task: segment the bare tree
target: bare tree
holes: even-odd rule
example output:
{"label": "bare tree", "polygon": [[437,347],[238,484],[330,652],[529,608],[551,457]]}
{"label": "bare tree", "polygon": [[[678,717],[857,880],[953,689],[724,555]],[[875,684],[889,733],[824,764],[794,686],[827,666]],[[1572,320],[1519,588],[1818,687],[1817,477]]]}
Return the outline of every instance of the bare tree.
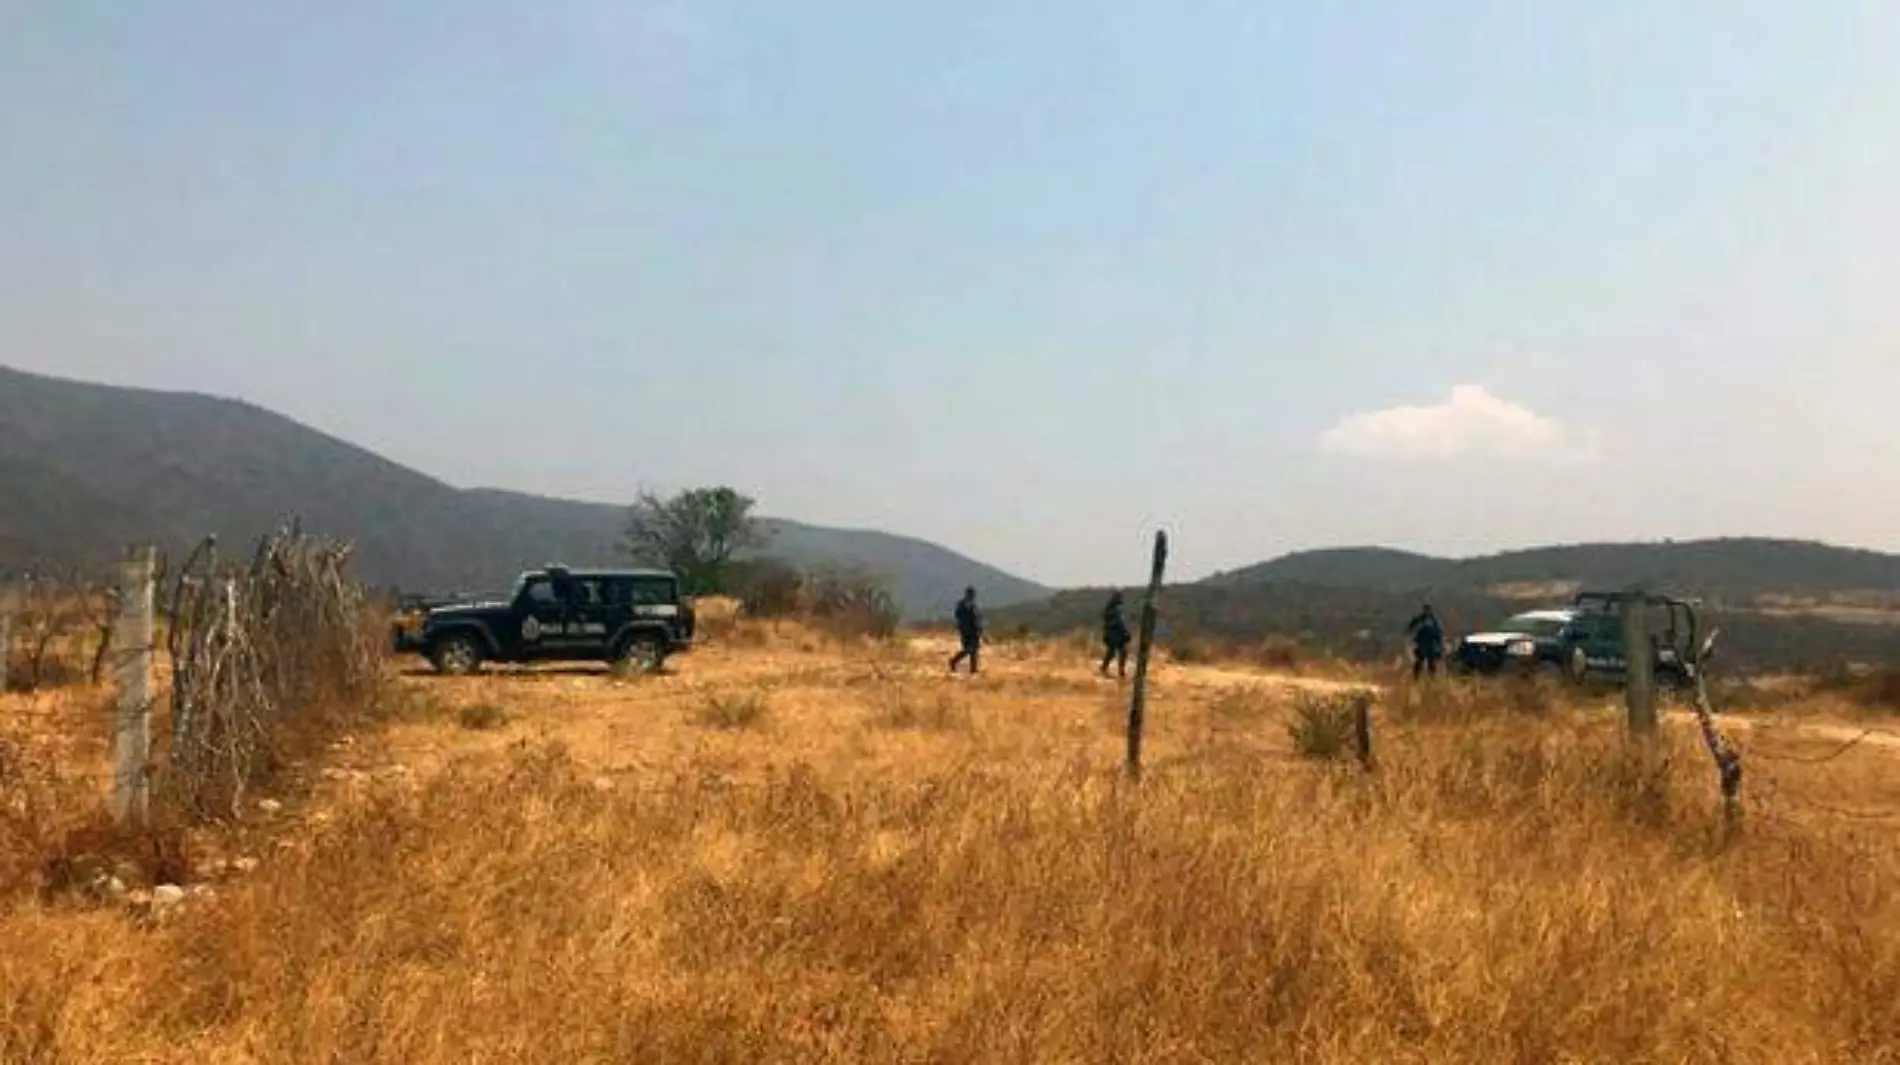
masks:
{"label": "bare tree", "polygon": [[[93,630],[102,642],[110,639],[110,588],[92,579],[84,570],[73,566],[43,565],[25,573],[13,588],[15,619],[21,648],[23,672],[15,680],[21,687],[31,690],[77,682],[89,678],[97,684],[97,668],[89,672],[77,662],[86,633]],[[92,657],[96,663],[105,653],[96,649]]]}
{"label": "bare tree", "polygon": [[791,564],[781,559],[766,557],[734,563],[728,574],[728,593],[736,595],[746,616],[754,618],[775,618],[793,616],[802,608],[806,576]]}
{"label": "bare tree", "polygon": [[887,584],[876,572],[860,564],[830,563],[816,566],[805,576],[803,594],[806,611],[815,622],[832,634],[848,637],[890,638],[901,623],[901,611]]}
{"label": "bare tree", "polygon": [[750,513],[756,501],[732,488],[721,486],[690,489],[665,499],[645,490],[631,509],[623,543],[624,551],[641,562],[669,567],[679,575],[686,592],[697,596],[724,592],[735,553],[761,543],[764,534]]}

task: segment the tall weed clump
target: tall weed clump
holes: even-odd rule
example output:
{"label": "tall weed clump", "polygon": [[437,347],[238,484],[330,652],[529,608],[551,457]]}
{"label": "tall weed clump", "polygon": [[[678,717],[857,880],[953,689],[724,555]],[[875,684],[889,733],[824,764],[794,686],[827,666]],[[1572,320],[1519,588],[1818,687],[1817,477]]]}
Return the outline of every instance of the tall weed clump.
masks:
{"label": "tall weed clump", "polygon": [[1340,759],[1355,750],[1357,728],[1360,716],[1371,709],[1372,695],[1357,691],[1332,694],[1301,692],[1294,699],[1292,717],[1287,725],[1288,734],[1296,752],[1305,757],[1322,760]]}

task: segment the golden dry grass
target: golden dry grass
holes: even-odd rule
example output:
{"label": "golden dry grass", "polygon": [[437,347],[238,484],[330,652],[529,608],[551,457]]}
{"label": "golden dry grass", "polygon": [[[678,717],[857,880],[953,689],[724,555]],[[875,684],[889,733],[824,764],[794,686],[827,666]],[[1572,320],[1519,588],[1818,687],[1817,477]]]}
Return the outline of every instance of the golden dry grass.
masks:
{"label": "golden dry grass", "polygon": [[1900,1049],[1900,930],[1892,834],[1869,815],[1900,808],[1891,752],[1859,747],[1815,764],[1835,746],[1795,736],[1752,736],[1749,821],[1731,836],[1715,812],[1713,772],[1687,733],[1673,732],[1655,757],[1630,752],[1606,711],[1460,691],[1379,718],[1377,773],[1294,757],[1287,741],[1292,688],[1241,667],[1158,669],[1143,783],[1120,781],[1122,686],[1096,678],[1072,646],[1023,644],[995,648],[979,680],[944,677],[942,645],[852,646],[725,621],[721,640],[652,679],[555,670],[463,680],[406,679],[415,707],[405,722],[340,745],[281,814],[199,841],[203,853],[249,849],[263,864],[153,923],[68,897],[0,901],[0,1061],[25,1062],[543,1062],[695,1061],[1884,1062]]}

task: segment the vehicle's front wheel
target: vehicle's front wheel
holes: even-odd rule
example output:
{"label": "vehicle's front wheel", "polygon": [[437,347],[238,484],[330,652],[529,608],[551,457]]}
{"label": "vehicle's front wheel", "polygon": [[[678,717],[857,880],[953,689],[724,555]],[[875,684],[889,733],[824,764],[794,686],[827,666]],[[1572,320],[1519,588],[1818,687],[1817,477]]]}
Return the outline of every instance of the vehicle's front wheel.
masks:
{"label": "vehicle's front wheel", "polygon": [[452,634],[437,640],[431,650],[431,659],[438,673],[450,676],[459,676],[473,673],[480,669],[483,657],[482,649],[472,636],[465,634]]}
{"label": "vehicle's front wheel", "polygon": [[655,636],[644,634],[636,634],[621,641],[615,648],[610,661],[615,670],[621,672],[658,673],[664,664],[665,650],[660,640]]}

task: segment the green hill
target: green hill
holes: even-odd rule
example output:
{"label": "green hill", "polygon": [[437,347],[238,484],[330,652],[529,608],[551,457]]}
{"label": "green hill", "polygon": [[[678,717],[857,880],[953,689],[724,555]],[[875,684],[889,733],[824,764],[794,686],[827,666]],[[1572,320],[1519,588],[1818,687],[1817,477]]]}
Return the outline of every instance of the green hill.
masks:
{"label": "green hill", "polygon": [[1576,585],[1619,588],[1638,582],[1737,606],[1771,595],[1830,596],[1862,592],[1889,593],[1900,591],[1900,556],[1806,541],[1753,538],[1724,538],[1654,543],[1602,543],[1543,547],[1462,559],[1439,558],[1380,548],[1333,549],[1302,552],[1208,578],[1204,583],[1215,588],[1299,584],[1370,589],[1405,593],[1497,590],[1507,585]]}
{"label": "green hill", "polygon": [[[619,562],[615,547],[624,519],[624,508],[488,489],[460,489],[275,413],[238,400],[77,382],[0,368],[0,571],[47,563],[95,565],[118,556],[128,542],[148,539],[176,552],[211,532],[232,543],[245,543],[293,514],[313,530],[355,542],[358,574],[375,583],[438,591],[505,586],[520,569],[556,560],[578,565]],[[924,540],[867,530],[835,529],[770,518],[768,551],[795,563],[854,562],[884,573],[909,617],[939,617],[966,583],[997,606],[1045,596],[1048,589]]]}
{"label": "green hill", "polygon": [[1379,547],[1353,547],[1302,551],[1238,570],[1213,575],[1200,582],[1212,586],[1240,586],[1264,584],[1298,584],[1402,590],[1429,587],[1444,582],[1458,563],[1417,553]]}

